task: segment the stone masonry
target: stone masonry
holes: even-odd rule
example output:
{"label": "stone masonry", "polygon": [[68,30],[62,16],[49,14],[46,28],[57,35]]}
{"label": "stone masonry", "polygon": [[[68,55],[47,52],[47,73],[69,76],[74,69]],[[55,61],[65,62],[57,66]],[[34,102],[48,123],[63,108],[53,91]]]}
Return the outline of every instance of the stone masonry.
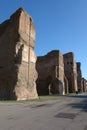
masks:
{"label": "stone masonry", "polygon": [[82,90],[83,92],[87,92],[87,80],[84,78],[82,78]]}
{"label": "stone masonry", "polygon": [[65,94],[64,79],[64,69],[63,56],[61,52],[57,50],[56,50],[49,52],[47,55],[38,57],[37,59],[36,66],[38,74],[37,85],[37,90],[39,95],[55,94],[61,94],[61,95]]}
{"label": "stone masonry", "polygon": [[35,53],[34,54],[35,40],[35,31],[34,24],[31,17],[21,8],[20,8],[7,20],[1,24],[0,25],[0,99],[9,99],[24,100],[38,98],[37,92],[36,89],[36,85],[37,73],[35,68],[36,58],[37,60]]}
{"label": "stone masonry", "polygon": [[77,80],[78,92],[83,92],[82,83],[82,76],[81,67],[81,63],[79,62],[77,62]]}
{"label": "stone masonry", "polygon": [[76,63],[74,59],[74,54],[72,52],[68,52],[70,53],[67,53],[63,55],[64,57],[64,67],[65,75],[68,81],[68,85],[69,91],[68,89],[69,93],[72,93],[78,91],[77,82],[77,67]]}

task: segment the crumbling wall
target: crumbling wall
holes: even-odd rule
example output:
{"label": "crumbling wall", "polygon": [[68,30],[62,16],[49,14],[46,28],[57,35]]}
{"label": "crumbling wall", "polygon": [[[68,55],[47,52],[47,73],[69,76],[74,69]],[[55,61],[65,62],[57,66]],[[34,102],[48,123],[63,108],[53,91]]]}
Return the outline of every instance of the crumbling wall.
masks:
{"label": "crumbling wall", "polygon": [[81,67],[81,63],[79,62],[77,62],[77,80],[78,92],[83,92],[82,85],[82,76]]}
{"label": "crumbling wall", "polygon": [[43,56],[37,58],[36,66],[38,74],[37,85],[37,90],[39,95],[54,94],[63,94],[65,93],[64,82],[64,70],[63,57],[60,51],[56,50],[58,51],[55,50],[50,52],[47,55]]}
{"label": "crumbling wall", "polygon": [[83,92],[87,92],[87,80],[84,78],[82,78],[82,90]]}
{"label": "crumbling wall", "polygon": [[34,54],[35,40],[35,31],[34,24],[31,17],[21,8],[20,7],[10,18],[10,19],[1,24],[0,25],[0,99],[12,99],[23,100],[36,98],[38,97],[36,89],[36,85],[37,73],[35,68],[36,58],[37,60],[35,53]]}
{"label": "crumbling wall", "polygon": [[64,57],[64,69],[65,75],[68,81],[68,85],[69,91],[68,89],[69,93],[72,93],[78,91],[77,84],[77,67],[76,63],[74,59],[74,55],[71,51],[70,53],[67,53],[63,55]]}

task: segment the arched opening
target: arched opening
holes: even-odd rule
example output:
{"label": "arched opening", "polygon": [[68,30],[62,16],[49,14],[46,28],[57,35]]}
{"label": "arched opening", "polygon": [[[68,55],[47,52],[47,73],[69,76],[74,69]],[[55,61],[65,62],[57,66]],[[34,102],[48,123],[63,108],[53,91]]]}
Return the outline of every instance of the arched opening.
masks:
{"label": "arched opening", "polygon": [[46,80],[47,88],[48,94],[51,95],[52,95],[54,90],[53,89],[53,83],[52,76],[48,76]]}
{"label": "arched opening", "polygon": [[65,90],[65,94],[68,94],[68,81],[65,75],[64,77],[64,82]]}

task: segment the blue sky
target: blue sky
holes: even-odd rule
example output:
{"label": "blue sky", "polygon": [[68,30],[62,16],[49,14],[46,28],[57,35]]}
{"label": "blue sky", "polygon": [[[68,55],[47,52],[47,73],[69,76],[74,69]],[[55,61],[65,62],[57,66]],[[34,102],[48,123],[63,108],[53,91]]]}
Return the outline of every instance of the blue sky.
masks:
{"label": "blue sky", "polygon": [[60,50],[63,54],[67,53],[68,52],[74,52],[75,58],[75,59],[77,62],[81,62],[82,73],[83,77],[85,77],[87,80],[87,0],[1,0],[0,5],[0,23],[9,18],[12,13],[16,11],[19,7],[23,7],[32,17],[35,25],[36,31],[36,44],[35,51],[37,55],[44,55],[50,51],[56,49]]}

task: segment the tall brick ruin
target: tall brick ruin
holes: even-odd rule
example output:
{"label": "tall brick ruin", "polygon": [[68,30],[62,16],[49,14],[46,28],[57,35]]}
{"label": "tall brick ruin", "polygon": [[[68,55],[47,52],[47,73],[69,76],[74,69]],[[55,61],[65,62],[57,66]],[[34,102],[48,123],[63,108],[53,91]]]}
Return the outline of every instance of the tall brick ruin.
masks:
{"label": "tall brick ruin", "polygon": [[49,52],[47,55],[38,57],[37,59],[36,66],[38,74],[37,85],[37,90],[39,95],[54,94],[63,94],[61,95],[65,94],[64,79],[64,69],[63,56],[61,52],[57,50],[56,50]]}
{"label": "tall brick ruin", "polygon": [[36,60],[36,56],[34,52],[35,42],[35,31],[34,24],[31,17],[21,8],[20,8],[7,20],[1,24],[0,25],[0,99],[13,99],[22,100],[38,98],[37,92],[36,89],[36,85],[37,73],[35,67]]}
{"label": "tall brick ruin", "polygon": [[83,92],[87,92],[87,80],[84,78],[82,78],[82,90]]}
{"label": "tall brick ruin", "polygon": [[77,65],[74,59],[74,54],[72,52],[68,52],[70,53],[67,53],[63,55],[64,57],[64,69],[65,75],[68,81],[69,94],[70,93],[72,93],[78,91],[77,82]]}
{"label": "tall brick ruin", "polygon": [[81,67],[81,63],[79,62],[77,62],[77,80],[78,92],[83,92],[82,83],[82,76]]}

